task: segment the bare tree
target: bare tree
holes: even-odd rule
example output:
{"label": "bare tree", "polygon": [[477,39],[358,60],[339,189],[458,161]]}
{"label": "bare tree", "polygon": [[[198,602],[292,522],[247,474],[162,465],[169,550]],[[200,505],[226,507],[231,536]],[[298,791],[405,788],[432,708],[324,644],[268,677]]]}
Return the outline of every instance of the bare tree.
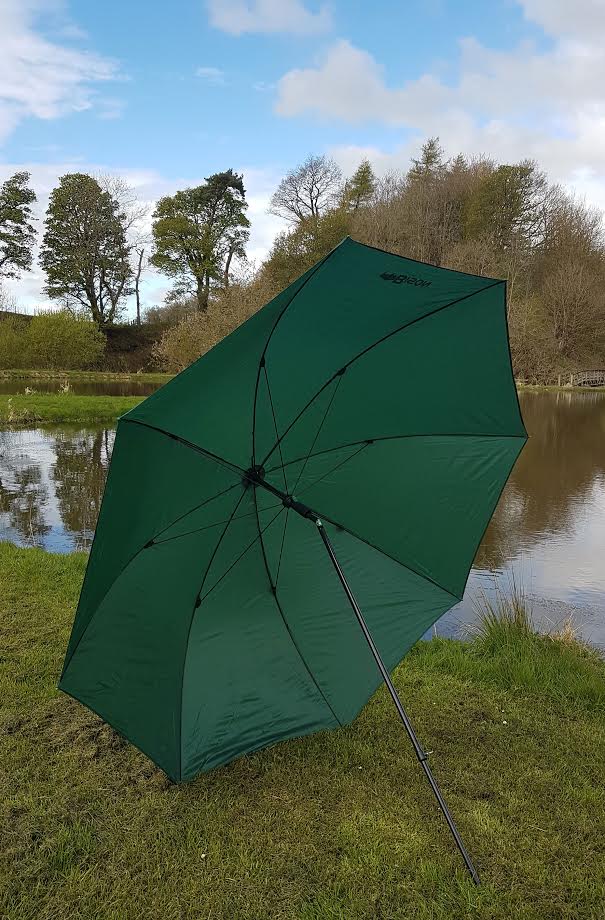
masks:
{"label": "bare tree", "polygon": [[327,209],[336,203],[342,191],[343,179],[341,170],[333,160],[324,156],[310,156],[300,165],[286,175],[281,181],[271,200],[269,212],[292,222],[298,222],[310,217],[317,218]]}
{"label": "bare tree", "polygon": [[566,358],[574,358],[580,351],[587,351],[605,341],[605,311],[602,301],[603,274],[600,278],[587,265],[577,261],[568,260],[562,263],[546,278],[542,293],[547,314],[550,318],[558,352]]}
{"label": "bare tree", "polygon": [[148,255],[152,240],[152,235],[148,219],[151,213],[151,204],[140,201],[135,191],[122,177],[108,174],[103,174],[98,177],[99,185],[120,203],[120,208],[124,215],[131,261],[136,310],[136,319],[137,325],[141,325],[141,277],[149,265]]}
{"label": "bare tree", "polygon": [[134,272],[134,288],[136,307],[136,319],[137,325],[141,325],[141,310],[140,283],[141,275],[143,270],[145,253],[145,248],[143,246],[134,249],[136,257]]}

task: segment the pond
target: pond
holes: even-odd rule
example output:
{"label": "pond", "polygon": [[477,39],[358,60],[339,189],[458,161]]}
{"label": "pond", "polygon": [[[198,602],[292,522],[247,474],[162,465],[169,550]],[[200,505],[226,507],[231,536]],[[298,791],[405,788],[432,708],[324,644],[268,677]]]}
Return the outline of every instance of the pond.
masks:
{"label": "pond", "polygon": [[[555,627],[571,615],[584,638],[605,649],[605,393],[525,392],[521,394],[522,408],[530,438],[513,472],[476,557],[464,600],[437,623],[438,634],[456,634],[475,617],[474,600],[483,591],[491,593],[495,576],[506,590],[513,578],[530,597],[536,618],[545,628]],[[0,432],[0,538],[61,552],[90,547],[114,438],[111,428],[58,427]]]}
{"label": "pond", "polygon": [[[74,395],[123,396],[147,396],[154,392],[162,384],[158,382],[140,381],[131,378],[127,380],[100,380],[96,381],[69,379],[69,392]],[[26,389],[40,393],[56,393],[62,391],[66,379],[58,378],[0,378],[0,395],[13,395],[25,393]]]}

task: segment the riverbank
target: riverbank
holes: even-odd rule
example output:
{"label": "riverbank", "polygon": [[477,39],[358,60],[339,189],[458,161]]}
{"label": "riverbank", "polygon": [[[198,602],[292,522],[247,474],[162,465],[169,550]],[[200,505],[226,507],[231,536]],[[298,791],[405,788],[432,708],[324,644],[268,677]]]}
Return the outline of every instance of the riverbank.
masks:
{"label": "riverbank", "polygon": [[61,380],[87,382],[130,382],[155,384],[162,385],[172,378],[174,374],[160,373],[140,373],[62,370],[0,369],[0,379],[55,380]]}
{"label": "riverbank", "polygon": [[601,854],[605,825],[605,664],[575,643],[538,637],[514,628],[466,643],[438,640],[420,644],[395,671],[395,680],[421,738],[434,750],[432,765],[484,881],[478,890],[469,882],[386,694],[380,691],[350,727],[278,745],[178,787],[91,713],[55,689],[85,566],[84,554],[56,555],[0,543],[0,692],[3,703],[0,718],[0,912],[8,920],[145,916],[146,920],[209,917],[218,920],[375,920],[379,917],[427,920],[598,920],[605,909],[605,865]]}
{"label": "riverbank", "polygon": [[28,395],[16,394],[10,396],[0,395],[0,425],[17,427],[35,424],[71,423],[106,424],[114,424],[118,417],[140,403],[144,397],[128,396],[76,396],[68,393],[50,394],[33,393]]}

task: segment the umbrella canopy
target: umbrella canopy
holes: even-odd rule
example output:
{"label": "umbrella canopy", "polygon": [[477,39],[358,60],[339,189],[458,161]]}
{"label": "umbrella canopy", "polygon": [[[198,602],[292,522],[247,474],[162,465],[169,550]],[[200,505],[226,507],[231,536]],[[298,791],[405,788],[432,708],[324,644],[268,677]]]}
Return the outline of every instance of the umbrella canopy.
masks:
{"label": "umbrella canopy", "polygon": [[462,597],[472,560],[513,465],[526,440],[510,361],[504,282],[438,268],[367,247],[348,239],[193,365],[120,419],[101,512],[59,686],[103,717],[177,782],[283,739],[350,723],[382,680],[308,510],[322,520],[384,662],[391,669],[429,626]]}

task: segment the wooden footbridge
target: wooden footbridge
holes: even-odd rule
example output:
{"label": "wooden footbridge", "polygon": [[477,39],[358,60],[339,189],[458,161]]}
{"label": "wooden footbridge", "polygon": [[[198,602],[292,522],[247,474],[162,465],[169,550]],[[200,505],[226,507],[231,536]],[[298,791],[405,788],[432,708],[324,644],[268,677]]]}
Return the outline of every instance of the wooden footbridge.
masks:
{"label": "wooden footbridge", "polygon": [[590,387],[605,386],[605,370],[590,370],[576,373],[570,376],[569,385],[574,386]]}

